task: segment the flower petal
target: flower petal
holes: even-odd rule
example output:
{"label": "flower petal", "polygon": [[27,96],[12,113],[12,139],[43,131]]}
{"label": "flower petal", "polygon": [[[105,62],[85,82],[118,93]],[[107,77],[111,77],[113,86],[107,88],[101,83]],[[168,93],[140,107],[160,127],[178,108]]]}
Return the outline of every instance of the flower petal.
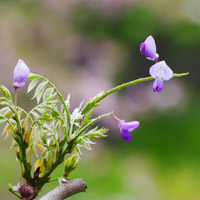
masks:
{"label": "flower petal", "polygon": [[129,142],[133,139],[132,138],[128,130],[124,129],[121,129],[120,133],[123,140],[127,141],[125,142]]}
{"label": "flower petal", "polygon": [[138,128],[140,123],[138,121],[126,122],[122,120],[121,119],[121,123],[118,124],[121,129],[125,129],[131,132],[135,130],[137,128]]}
{"label": "flower petal", "polygon": [[173,72],[169,66],[167,65],[165,61],[162,61],[158,62],[151,66],[150,70],[149,71],[150,75],[154,78],[157,79],[155,78],[160,78],[164,80],[168,80],[172,78],[173,76]]}
{"label": "flower petal", "polygon": [[154,61],[155,60],[160,56],[156,53],[157,49],[156,51],[156,46],[154,38],[150,35],[142,44],[141,42],[140,48],[141,54],[145,56],[149,59]]}
{"label": "flower petal", "polygon": [[13,87],[16,88],[20,88],[24,86],[27,79],[30,73],[30,71],[28,67],[23,60],[19,59],[17,64],[14,70],[14,80]]}
{"label": "flower petal", "polygon": [[155,92],[158,91],[156,92],[161,92],[164,86],[163,80],[160,78],[156,78],[153,84],[153,91]]}

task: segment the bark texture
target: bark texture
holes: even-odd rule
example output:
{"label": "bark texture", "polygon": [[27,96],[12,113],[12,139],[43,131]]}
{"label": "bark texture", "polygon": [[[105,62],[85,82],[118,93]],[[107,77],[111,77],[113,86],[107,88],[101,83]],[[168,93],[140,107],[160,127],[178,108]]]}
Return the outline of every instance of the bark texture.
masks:
{"label": "bark texture", "polygon": [[62,200],[66,199],[66,198],[78,193],[82,192],[86,192],[87,186],[83,179],[79,178],[80,179],[75,179],[67,183],[63,183],[63,184],[57,187],[45,195],[41,198],[38,200]]}

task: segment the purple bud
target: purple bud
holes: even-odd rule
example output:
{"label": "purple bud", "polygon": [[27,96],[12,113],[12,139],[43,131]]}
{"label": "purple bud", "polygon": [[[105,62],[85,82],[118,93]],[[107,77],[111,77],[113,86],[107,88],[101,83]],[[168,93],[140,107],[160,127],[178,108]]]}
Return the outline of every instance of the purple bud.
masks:
{"label": "purple bud", "polygon": [[130,136],[130,132],[134,131],[135,129],[139,127],[139,123],[138,121],[126,122],[124,120],[120,120],[118,124],[118,125],[120,128],[120,132],[122,139],[126,141],[126,142],[130,142],[132,139],[131,134]]}
{"label": "purple bud", "polygon": [[156,48],[156,46],[154,38],[150,35],[142,44],[141,42],[140,49],[142,55],[143,55],[149,59],[154,61],[158,59],[159,56],[156,51],[157,51]]}
{"label": "purple bud", "polygon": [[169,66],[167,65],[165,61],[161,61],[159,62],[158,62],[151,66],[150,70],[149,71],[150,74],[155,80],[153,84],[153,88],[154,92],[161,92],[163,88],[164,84],[163,85],[163,80],[170,80],[173,76],[173,72]]}
{"label": "purple bud", "polygon": [[14,80],[13,87],[17,89],[18,88],[20,88],[24,86],[27,79],[30,73],[30,71],[28,67],[23,60],[19,59],[17,64],[14,70]]}

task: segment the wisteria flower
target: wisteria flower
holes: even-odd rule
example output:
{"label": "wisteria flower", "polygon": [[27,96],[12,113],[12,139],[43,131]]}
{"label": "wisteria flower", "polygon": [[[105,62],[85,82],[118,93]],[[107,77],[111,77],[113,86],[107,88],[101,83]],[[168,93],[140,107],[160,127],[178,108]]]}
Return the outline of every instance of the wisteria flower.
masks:
{"label": "wisteria flower", "polygon": [[14,70],[14,81],[13,86],[15,89],[20,88],[24,86],[28,77],[30,73],[30,71],[28,67],[23,60],[19,59],[17,64]]}
{"label": "wisteria flower", "polygon": [[167,65],[165,61],[161,61],[159,62],[158,62],[151,66],[150,70],[149,71],[150,74],[155,80],[153,84],[153,88],[154,92],[161,92],[163,88],[164,84],[163,85],[163,80],[170,80],[173,76],[173,72],[169,66]]}
{"label": "wisteria flower", "polygon": [[150,35],[151,36],[148,36],[146,40],[142,43],[140,44],[140,48],[141,54],[148,58],[149,59],[154,61],[158,59],[159,56],[156,51],[157,51],[155,42],[154,38]]}
{"label": "wisteria flower", "polygon": [[118,126],[120,127],[120,132],[122,139],[126,141],[126,142],[130,142],[132,139],[130,132],[134,131],[135,129],[139,127],[139,123],[138,121],[126,122],[123,120],[119,120]]}

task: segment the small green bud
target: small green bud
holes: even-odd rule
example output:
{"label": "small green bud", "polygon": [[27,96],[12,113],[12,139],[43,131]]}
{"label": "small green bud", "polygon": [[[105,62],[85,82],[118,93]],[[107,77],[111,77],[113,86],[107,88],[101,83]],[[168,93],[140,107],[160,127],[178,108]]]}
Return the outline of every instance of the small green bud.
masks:
{"label": "small green bud", "polygon": [[63,175],[66,179],[72,171],[77,167],[79,160],[78,156],[75,154],[73,155],[65,161],[64,168],[64,173]]}

